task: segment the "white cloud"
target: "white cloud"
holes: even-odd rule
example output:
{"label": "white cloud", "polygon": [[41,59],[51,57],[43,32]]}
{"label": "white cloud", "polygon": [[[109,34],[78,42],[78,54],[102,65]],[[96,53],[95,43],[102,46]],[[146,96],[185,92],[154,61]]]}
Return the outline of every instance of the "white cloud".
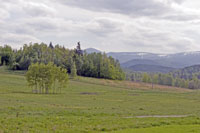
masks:
{"label": "white cloud", "polygon": [[[11,45],[14,47],[12,48],[17,48],[22,47],[23,44],[26,44],[32,42],[38,42],[38,43],[42,41],[32,36],[20,34],[21,35],[9,33],[6,34],[4,34],[0,36],[0,43],[4,45],[7,44]],[[28,39],[29,41],[29,42],[27,41]]]}
{"label": "white cloud", "polygon": [[47,16],[51,17],[55,15],[56,10],[52,8],[51,8],[48,6],[42,3],[26,2],[23,7],[23,10],[29,15],[33,17],[42,16],[46,17]]}
{"label": "white cloud", "polygon": [[78,41],[81,41],[83,48],[92,47],[100,49],[104,51],[138,51],[162,53],[169,53],[187,51],[196,50],[200,49],[200,41],[199,37],[200,33],[200,11],[199,7],[200,3],[198,0],[125,0],[121,1],[111,0],[66,0],[68,1],[60,0],[42,0],[44,1],[36,0],[0,0],[0,45],[9,44],[16,48],[25,43],[34,42],[44,42],[48,43],[52,41],[57,44],[58,43],[67,47],[74,47]]}

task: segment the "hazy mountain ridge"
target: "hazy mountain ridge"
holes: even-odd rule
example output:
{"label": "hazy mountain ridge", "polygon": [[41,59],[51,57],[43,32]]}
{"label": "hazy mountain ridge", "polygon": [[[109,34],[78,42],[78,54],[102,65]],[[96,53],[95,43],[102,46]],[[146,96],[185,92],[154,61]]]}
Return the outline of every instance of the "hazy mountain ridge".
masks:
{"label": "hazy mountain ridge", "polygon": [[167,73],[175,70],[175,68],[168,67],[156,65],[142,64],[136,64],[138,65],[134,65],[127,68],[129,70],[137,72],[143,72],[158,73]]}
{"label": "hazy mountain ridge", "polygon": [[124,63],[134,59],[143,59],[154,60],[160,58],[158,57],[161,57],[156,54],[144,52],[111,52],[107,53],[108,55],[114,57],[112,58],[118,59],[120,63]]}
{"label": "hazy mountain ridge", "polygon": [[101,51],[94,48],[88,48],[83,51],[86,51],[88,54],[93,53],[101,53]]}
{"label": "hazy mountain ridge", "polygon": [[[195,51],[191,52],[186,52],[171,54],[159,54],[144,52],[110,52],[106,54],[109,56],[111,56],[116,59],[119,60],[120,63],[123,68],[127,69],[131,68],[131,70],[135,70],[132,68],[138,68],[134,65],[142,65],[142,67],[150,67],[149,69],[147,68],[145,69],[147,70],[151,70],[153,69],[152,66],[162,71],[163,71],[164,68],[168,69],[165,71],[176,69],[174,68],[179,69],[184,68],[186,67],[200,64],[200,51]],[[93,51],[96,51],[96,49],[93,49]],[[89,51],[88,53],[90,53]],[[145,70],[144,68],[143,70]]]}
{"label": "hazy mountain ridge", "polygon": [[[135,64],[135,60],[139,60],[139,64],[144,64],[151,65],[153,64],[151,63],[156,63],[152,65],[157,65],[168,67],[177,68],[182,68],[194,65],[200,64],[200,52],[196,51],[198,52],[187,52],[172,54],[156,54],[148,53],[142,54],[137,52],[129,53],[109,53],[107,54],[111,56],[114,58],[119,60],[123,67],[130,67],[131,61],[133,65],[137,65]],[[128,66],[125,65],[128,64]],[[124,60],[125,58],[125,62]],[[148,59],[148,63],[147,61]]]}
{"label": "hazy mountain ridge", "polygon": [[188,66],[197,65],[195,64],[200,64],[200,52],[198,51],[196,52],[187,52],[172,54],[159,54],[134,52],[129,53],[131,52],[115,53],[108,53],[108,55],[112,56],[114,58],[119,60],[121,64],[125,64],[129,62],[130,64],[130,61],[136,59],[144,60],[151,60],[155,62],[159,65],[170,67],[179,68],[183,68]]}
{"label": "hazy mountain ridge", "polygon": [[122,67],[126,68],[136,65],[140,64],[151,65],[161,65],[159,63],[153,60],[143,59],[135,59],[131,60],[121,64]]}

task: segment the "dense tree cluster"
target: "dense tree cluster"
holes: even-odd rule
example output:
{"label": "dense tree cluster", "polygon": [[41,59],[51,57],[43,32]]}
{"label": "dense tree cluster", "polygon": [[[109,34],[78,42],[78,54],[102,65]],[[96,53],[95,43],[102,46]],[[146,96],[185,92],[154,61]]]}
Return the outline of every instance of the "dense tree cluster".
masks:
{"label": "dense tree cluster", "polygon": [[[200,78],[199,73],[195,73],[191,74],[187,73],[189,74],[184,73],[184,75],[191,75],[187,78],[182,77],[182,73],[181,75],[178,71],[174,72],[171,72],[166,74],[160,73],[151,73],[133,72],[128,72],[126,75],[126,79],[129,80],[137,82],[142,82],[155,84],[171,86],[178,87],[193,89],[200,89]],[[180,75],[176,74],[179,73]]]}
{"label": "dense tree cluster", "polygon": [[79,41],[77,48],[72,50],[71,50],[59,45],[54,46],[50,42],[49,46],[43,43],[39,44],[38,43],[26,45],[26,43],[21,49],[17,50],[14,50],[9,46],[0,47],[0,56],[1,60],[0,65],[4,64],[9,66],[11,70],[28,70],[28,69],[31,64],[40,63],[47,64],[51,62],[57,66],[58,66],[65,69],[74,77],[77,75],[91,77],[102,78],[118,80],[122,80],[125,79],[125,75],[120,66],[119,62],[115,60],[111,57],[109,57],[104,53],[105,54],[100,53],[96,53],[88,54],[82,51],[80,46],[80,42]]}
{"label": "dense tree cluster", "polygon": [[14,54],[14,52],[10,46],[6,45],[3,47],[0,46],[0,65],[12,65]]}
{"label": "dense tree cluster", "polygon": [[42,63],[41,64],[37,63],[36,64],[32,64],[29,68],[26,74],[26,76],[28,83],[30,87],[35,88],[32,90],[36,93],[44,93],[48,94],[51,89],[53,93],[54,93],[60,92],[61,94],[61,89],[65,87],[66,87],[68,79],[68,75],[66,69],[62,69],[61,67],[56,67],[58,66],[53,65],[53,63],[49,63],[46,65]]}
{"label": "dense tree cluster", "polygon": [[92,77],[104,78],[109,79],[114,79],[123,80],[125,77],[125,75],[120,67],[120,65],[118,61],[116,61],[111,57],[106,57],[108,56],[104,53],[105,54],[97,53],[93,53],[91,54],[86,54],[84,55],[82,61],[85,63],[83,63],[81,71],[78,71],[78,74],[85,76]]}
{"label": "dense tree cluster", "polygon": [[173,72],[173,76],[178,77],[185,79],[189,79],[190,80],[194,78],[194,77],[198,77],[196,78],[200,79],[200,65],[195,65],[193,66],[187,67],[182,69],[176,70],[178,71]]}

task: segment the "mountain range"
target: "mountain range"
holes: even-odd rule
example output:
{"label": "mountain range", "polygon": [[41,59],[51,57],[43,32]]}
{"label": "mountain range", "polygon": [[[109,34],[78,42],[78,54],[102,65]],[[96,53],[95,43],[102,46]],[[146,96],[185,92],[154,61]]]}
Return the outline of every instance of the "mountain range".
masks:
{"label": "mountain range", "polygon": [[[122,68],[127,69],[134,71],[151,72],[167,72],[172,71],[178,69],[184,68],[186,67],[200,64],[200,51],[195,51],[197,52],[186,52],[171,54],[159,54],[143,52],[110,52],[106,54],[109,56],[111,56],[119,61],[122,67]],[[91,49],[87,50],[86,48],[86,52],[89,51],[88,53],[97,52],[95,53],[102,52],[93,48],[91,52]]]}

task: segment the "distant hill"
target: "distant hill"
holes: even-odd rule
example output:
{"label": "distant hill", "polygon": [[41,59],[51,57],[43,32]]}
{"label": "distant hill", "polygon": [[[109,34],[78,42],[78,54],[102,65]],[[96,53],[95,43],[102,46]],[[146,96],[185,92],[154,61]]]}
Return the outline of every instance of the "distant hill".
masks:
{"label": "distant hill", "polygon": [[[126,69],[132,67],[131,71],[132,70],[149,71],[168,72],[171,70],[175,69],[173,68],[179,69],[184,68],[186,67],[200,64],[200,52],[198,51],[194,52],[186,52],[171,54],[159,54],[144,52],[110,52],[106,54],[109,56],[111,56],[119,61],[122,67]],[[93,48],[89,48],[84,50],[88,53],[98,53],[102,51]],[[142,68],[140,69],[137,67],[141,66]]]}
{"label": "distant hill", "polygon": [[178,70],[173,72],[173,74],[174,76],[186,79],[192,79],[194,74],[195,75],[200,79],[200,64],[198,65],[191,66],[181,69]]}
{"label": "distant hill", "polygon": [[101,53],[101,51],[93,48],[88,48],[83,51],[86,51],[88,54],[93,53]]}
{"label": "distant hill", "polygon": [[[148,64],[152,65],[153,61],[155,64],[153,65],[158,65],[167,67],[178,68],[182,68],[198,64],[200,64],[200,52],[196,51],[198,52],[187,52],[172,54],[157,54],[141,52],[112,52],[107,54],[112,57],[119,60],[123,67],[129,67],[131,63],[133,65],[140,64]],[[146,63],[143,63],[144,62]]]}
{"label": "distant hill", "polygon": [[175,70],[175,68],[168,67],[156,65],[141,64],[136,64],[138,65],[134,65],[127,68],[129,70],[137,72],[150,72],[157,73],[158,72],[163,73],[167,73]]}
{"label": "distant hill", "polygon": [[131,60],[121,64],[121,65],[123,68],[127,68],[132,66],[140,64],[147,65],[159,65],[159,63],[153,60],[143,59],[134,59],[132,60]]}
{"label": "distant hill", "polygon": [[108,56],[112,56],[113,58],[118,59],[120,63],[124,63],[130,61],[134,59],[146,59],[153,60],[158,59],[158,55],[157,54],[142,52],[111,52],[106,54],[108,54]]}
{"label": "distant hill", "polygon": [[185,53],[180,53],[168,55],[163,58],[161,58],[157,60],[161,65],[166,66],[178,68],[182,68],[195,65],[200,64],[200,52],[183,52]]}

